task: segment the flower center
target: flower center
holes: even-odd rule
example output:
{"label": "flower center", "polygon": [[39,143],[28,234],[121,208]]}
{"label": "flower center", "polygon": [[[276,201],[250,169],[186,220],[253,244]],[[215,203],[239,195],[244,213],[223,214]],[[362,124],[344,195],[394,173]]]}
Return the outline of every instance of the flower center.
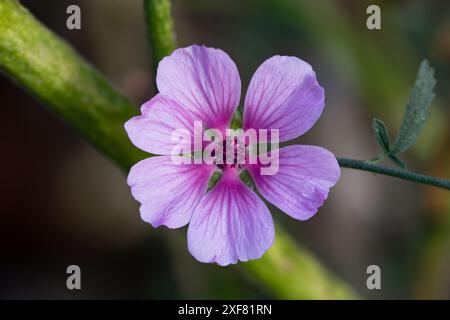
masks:
{"label": "flower center", "polygon": [[225,139],[222,144],[222,148],[217,148],[219,154],[216,154],[216,150],[212,151],[211,155],[214,159],[214,165],[221,170],[225,170],[227,168],[235,168],[242,169],[245,162],[246,156],[247,145],[239,141],[238,141],[237,137],[234,137],[233,140]]}

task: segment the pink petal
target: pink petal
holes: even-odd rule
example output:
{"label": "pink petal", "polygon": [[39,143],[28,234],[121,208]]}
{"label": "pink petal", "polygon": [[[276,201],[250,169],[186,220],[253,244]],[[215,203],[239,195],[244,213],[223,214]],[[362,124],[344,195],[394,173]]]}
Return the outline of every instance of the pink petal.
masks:
{"label": "pink petal", "polygon": [[176,100],[183,106],[187,108],[204,121],[206,127],[220,129],[228,125],[235,110],[239,103],[241,86],[239,74],[235,64],[223,50],[194,45],[189,47],[177,49],[169,56],[164,58],[159,64],[157,72],[157,85],[160,93],[167,95]]}
{"label": "pink petal", "polygon": [[256,165],[246,166],[249,172],[253,178],[258,191],[271,203],[295,219],[306,220],[313,216],[326,199],[330,188],[335,185],[339,178],[340,174],[340,169],[336,159],[332,153],[321,147],[304,145],[294,145],[279,149],[279,171],[274,175],[260,175],[260,165]]}
{"label": "pink petal", "polygon": [[[159,94],[141,106],[141,111],[142,115],[134,117],[125,123],[125,128],[131,141],[138,147],[143,150],[150,153],[164,155],[169,155],[178,141],[172,141],[171,136],[175,129],[186,129],[193,138],[193,133],[194,121],[197,120],[193,114],[186,109],[179,105],[179,103],[169,97]],[[183,147],[185,148],[190,147],[193,152],[192,138],[187,140]]]}
{"label": "pink petal", "polygon": [[206,192],[209,180],[214,166],[200,165],[174,164],[170,156],[157,156],[140,161],[131,168],[127,181],[131,189],[132,194],[135,199],[141,203],[140,211],[142,219],[155,227],[162,225],[172,228],[177,228],[186,225],[189,221],[195,208]]}
{"label": "pink petal", "polygon": [[201,262],[214,262],[222,266],[248,260],[259,258],[272,244],[274,237],[274,228],[272,218],[268,209],[261,199],[251,190],[241,182],[236,174],[232,172],[233,177],[227,176],[226,170],[220,181],[200,202],[195,211],[188,228],[188,248],[192,255]]}
{"label": "pink petal", "polygon": [[310,129],[318,119],[324,107],[324,90],[318,83],[314,72],[309,64],[295,57],[283,56],[274,56],[263,63],[256,71],[250,83],[244,105],[244,128],[265,129],[280,129],[280,141],[288,141],[301,135]]}

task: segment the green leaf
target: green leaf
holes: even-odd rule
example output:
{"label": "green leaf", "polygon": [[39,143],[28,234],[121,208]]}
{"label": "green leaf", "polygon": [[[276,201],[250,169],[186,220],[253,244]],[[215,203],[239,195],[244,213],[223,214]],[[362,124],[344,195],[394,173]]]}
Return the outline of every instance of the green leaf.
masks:
{"label": "green leaf", "polygon": [[434,71],[427,60],[424,60],[420,65],[415,84],[411,91],[410,100],[407,106],[399,132],[393,145],[390,152],[391,154],[396,155],[405,151],[414,145],[429,116],[429,112],[428,109],[435,95],[433,91],[436,84],[436,81],[434,77]]}
{"label": "green leaf", "polygon": [[389,154],[390,150],[390,142],[389,133],[387,128],[385,124],[380,120],[375,118],[372,123],[372,127],[374,131],[376,140],[380,148],[385,155]]}

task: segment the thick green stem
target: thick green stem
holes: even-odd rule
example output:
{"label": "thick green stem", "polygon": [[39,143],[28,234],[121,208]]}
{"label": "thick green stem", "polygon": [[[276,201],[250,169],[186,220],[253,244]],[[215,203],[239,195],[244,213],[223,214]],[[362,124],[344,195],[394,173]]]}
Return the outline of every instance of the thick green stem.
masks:
{"label": "thick green stem", "polygon": [[116,91],[106,79],[87,63],[64,41],[57,37],[40,23],[24,8],[16,0],[0,0],[0,69],[24,87],[33,95],[80,132],[97,148],[126,169],[145,155],[131,144],[123,128],[124,122],[137,113],[137,108],[125,97]]}
{"label": "thick green stem", "polygon": [[[79,131],[97,148],[126,169],[132,164],[147,156],[131,144],[123,128],[124,122],[137,113],[137,109],[110,85],[107,80],[81,58],[66,42],[61,40],[41,24],[15,0],[0,0],[0,68],[8,75]],[[354,298],[353,293],[345,284],[336,280],[307,250],[299,248],[282,229],[278,227],[276,240],[274,245],[261,260],[242,264],[249,274],[278,298],[302,298],[315,299],[338,298]],[[157,57],[171,51],[167,49],[156,49]],[[161,39],[152,43],[166,43],[161,34]],[[151,12],[160,12],[150,10],[149,20],[152,20]],[[167,1],[154,1],[160,4]]]}
{"label": "thick green stem", "polygon": [[244,263],[242,265],[246,272],[257,281],[265,284],[272,294],[281,299],[355,299],[359,297],[348,286],[338,279],[325,268],[309,251],[298,244],[277,223],[276,232],[276,238],[272,247],[260,259]]}
{"label": "thick green stem", "polygon": [[414,182],[433,186],[445,189],[450,190],[450,180],[443,179],[415,173],[406,170],[400,169],[396,169],[379,165],[374,164],[367,161],[350,159],[342,158],[338,158],[339,165],[342,167],[356,169],[390,176]]}
{"label": "thick green stem", "polygon": [[171,5],[169,0],[144,0],[144,7],[147,24],[147,31],[152,52],[152,65],[154,74],[156,74],[157,67],[160,60],[171,53],[175,48],[175,38],[173,28],[173,23],[171,17]]}

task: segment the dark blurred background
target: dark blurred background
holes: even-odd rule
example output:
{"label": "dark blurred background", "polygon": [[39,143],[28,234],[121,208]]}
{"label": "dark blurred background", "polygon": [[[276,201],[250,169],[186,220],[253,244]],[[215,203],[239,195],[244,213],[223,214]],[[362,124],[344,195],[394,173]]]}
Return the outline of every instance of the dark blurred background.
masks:
{"label": "dark blurred background", "polygon": [[[164,228],[154,229],[140,220],[137,203],[131,198],[124,173],[2,74],[0,78],[0,195],[0,298],[237,298],[272,298],[271,294],[235,267],[227,268],[197,263],[186,249],[186,228],[176,233]],[[326,94],[326,106],[323,115],[311,131],[298,139],[297,143],[322,145],[339,156],[366,159],[374,157],[378,151],[371,129],[371,119],[376,116],[384,120],[391,129],[397,129],[420,61],[427,57],[436,71],[437,96],[431,108],[432,116],[417,145],[403,157],[412,170],[450,179],[450,89],[450,1],[413,1],[237,0],[175,0],[173,6],[179,47],[196,43],[221,48],[229,53],[238,66],[243,82],[243,95],[254,71],[267,58],[276,54],[298,56],[313,65]],[[366,298],[450,298],[450,193],[390,178],[344,169],[341,179],[318,214],[309,221],[298,222],[271,209],[295,237],[318,256],[320,260]],[[141,0],[23,0],[23,4],[42,22],[69,42],[138,105],[152,97],[152,80]],[[69,291],[66,287],[66,267],[72,264],[80,265],[82,273],[82,290]],[[369,291],[366,286],[366,267],[372,264],[380,265],[382,273],[382,290]],[[66,8],[71,4],[80,5],[82,30],[72,32],[66,28]],[[382,30],[366,29],[366,8],[370,3],[381,6]]]}

